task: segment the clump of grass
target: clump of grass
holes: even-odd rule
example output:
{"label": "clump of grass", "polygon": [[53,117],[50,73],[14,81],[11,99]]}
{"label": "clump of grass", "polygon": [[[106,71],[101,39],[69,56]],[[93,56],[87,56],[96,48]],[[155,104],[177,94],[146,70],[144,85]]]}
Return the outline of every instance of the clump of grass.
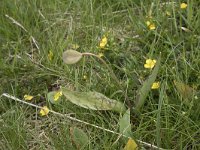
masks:
{"label": "clump of grass", "polygon": [[[1,84],[0,93],[9,93],[22,99],[25,94],[30,94],[34,96],[32,103],[42,106],[47,105],[57,112],[67,114],[90,123],[118,132],[118,125],[119,115],[112,112],[87,110],[74,105],[66,101],[57,106],[49,104],[45,97],[48,92],[57,90],[60,85],[78,91],[96,91],[122,102],[127,98],[134,107],[138,91],[153,70],[144,68],[145,60],[150,59],[158,59],[160,52],[162,53],[161,64],[156,81],[160,81],[160,88],[150,91],[144,105],[141,109],[139,118],[132,113],[132,131],[135,138],[155,144],[160,147],[168,149],[199,149],[199,107],[198,103],[199,97],[200,56],[199,47],[199,17],[198,2],[188,2],[186,9],[181,9],[178,2],[161,3],[160,1],[151,2],[129,1],[117,2],[111,1],[107,2],[87,1],[75,2],[70,0],[66,1],[61,0],[57,1],[39,2],[35,0],[14,2],[9,0],[2,0],[0,7],[0,48],[0,80]],[[5,149],[27,149],[32,148],[41,149],[58,149],[63,147],[76,148],[70,139],[70,127],[78,127],[84,130],[89,136],[88,149],[119,149],[124,147],[126,142],[117,136],[95,128],[90,128],[84,125],[52,114],[47,117],[38,116],[38,109],[20,104],[1,97],[0,106],[0,130],[0,145]],[[65,65],[62,61],[62,54],[67,49],[74,49],[82,53],[104,54],[101,58],[107,62],[120,83],[124,87],[123,91],[113,79],[109,70],[98,61],[85,58],[75,66]],[[106,34],[107,40],[106,48],[99,48],[100,41]],[[189,97],[184,96],[188,86],[197,92]],[[178,89],[174,82],[175,81],[181,85]],[[80,46],[74,48],[74,43]],[[184,103],[189,100],[189,105]]]}

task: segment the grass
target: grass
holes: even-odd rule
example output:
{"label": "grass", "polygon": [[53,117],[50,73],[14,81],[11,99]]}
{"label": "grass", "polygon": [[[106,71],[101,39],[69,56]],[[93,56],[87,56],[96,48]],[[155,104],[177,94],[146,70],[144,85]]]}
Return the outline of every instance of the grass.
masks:
{"label": "grass", "polygon": [[[123,102],[127,96],[133,106],[140,88],[151,73],[150,69],[144,69],[145,60],[149,58],[157,59],[162,52],[161,65],[156,81],[160,81],[161,85],[158,90],[151,90],[141,111],[140,118],[131,113],[132,130],[134,138],[153,144],[166,149],[200,149],[200,112],[199,108],[200,70],[200,46],[199,37],[200,19],[199,2],[195,0],[187,1],[188,7],[180,10],[180,1],[165,3],[158,0],[151,1],[132,1],[128,0],[120,1],[85,0],[81,1],[63,0],[42,1],[34,0],[27,1],[23,0],[1,0],[0,5],[0,82],[0,94],[7,93],[21,99],[26,93],[34,96],[32,103],[40,106],[47,105],[54,111],[64,114],[69,114],[78,119],[118,132],[119,128],[119,114],[108,111],[93,111],[82,108],[64,100],[60,105],[52,105],[46,99],[46,94],[56,89],[61,85],[79,91],[97,91],[109,97]],[[71,139],[70,128],[76,127],[81,129],[89,136],[89,142],[84,149],[122,149],[128,140],[122,137],[118,139],[118,135],[113,134],[51,113],[47,116],[42,117],[38,115],[38,109],[23,104],[1,96],[0,101],[0,149],[77,149]],[[62,54],[66,49],[71,49],[73,44],[77,44],[81,47],[76,50],[82,52],[88,52],[96,54],[104,52],[104,59],[112,69],[124,88],[120,88],[113,79],[108,69],[94,58],[86,57],[77,64],[73,65],[65,65],[62,60]],[[187,100],[184,95],[188,90],[179,91],[174,84],[174,80],[189,86],[197,91],[197,96],[189,94],[189,105],[185,104]],[[99,43],[104,34],[108,39],[107,50],[98,49]],[[145,22],[150,19],[156,26],[156,30],[149,30]],[[53,54],[53,58],[50,62],[48,56],[50,50]],[[16,24],[12,19],[23,25]],[[167,10],[171,15],[166,15]]]}

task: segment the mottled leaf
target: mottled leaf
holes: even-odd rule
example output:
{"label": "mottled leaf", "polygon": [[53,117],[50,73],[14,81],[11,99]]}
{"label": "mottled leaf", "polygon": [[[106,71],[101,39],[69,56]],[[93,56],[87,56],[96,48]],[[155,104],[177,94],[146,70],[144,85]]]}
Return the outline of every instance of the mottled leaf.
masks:
{"label": "mottled leaf", "polygon": [[63,55],[63,61],[67,64],[74,64],[78,62],[82,57],[82,53],[79,52],[74,50],[68,50],[64,52]]}
{"label": "mottled leaf", "polygon": [[[196,92],[193,88],[180,81],[174,81],[174,83],[176,87],[177,90],[184,100],[191,100]],[[185,101],[186,103],[189,101]]]}
{"label": "mottled leaf", "polygon": [[150,92],[152,84],[153,84],[155,80],[159,70],[161,58],[161,55],[160,55],[158,60],[157,61],[155,66],[153,70],[151,75],[149,77],[143,84],[143,85],[139,91],[137,97],[136,101],[135,106],[136,111],[139,111],[144,104],[149,92]]}
{"label": "mottled leaf", "polygon": [[62,88],[63,95],[70,101],[75,104],[79,106],[87,109],[98,110],[112,110],[118,112],[125,112],[126,110],[126,108],[123,103],[120,102],[109,98],[102,94],[97,92],[80,92],[68,90],[67,88]]}
{"label": "mottled leaf", "polygon": [[131,136],[131,130],[130,115],[130,109],[128,109],[124,114],[122,117],[122,119],[121,117],[119,121],[120,129],[120,133],[122,133],[124,135],[129,136],[127,137]]}

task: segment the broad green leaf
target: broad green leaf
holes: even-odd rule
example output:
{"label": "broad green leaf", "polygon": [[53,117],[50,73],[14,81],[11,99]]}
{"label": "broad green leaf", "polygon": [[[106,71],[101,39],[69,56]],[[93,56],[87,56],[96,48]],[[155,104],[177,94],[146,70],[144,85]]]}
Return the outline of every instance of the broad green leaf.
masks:
{"label": "broad green leaf", "polygon": [[174,81],[174,85],[175,84],[177,90],[182,97],[185,101],[183,101],[187,104],[189,104],[188,101],[189,103],[190,99],[191,101],[196,92],[193,88],[187,85],[180,81]]}
{"label": "broad green leaf", "polygon": [[98,110],[112,110],[118,112],[125,112],[126,110],[126,108],[123,103],[120,102],[109,98],[102,94],[97,92],[83,92],[71,91],[66,88],[62,88],[63,95],[70,101],[75,104],[82,107],[87,109]]}
{"label": "broad green leaf", "polygon": [[72,143],[75,144],[75,145],[77,149],[83,149],[86,145],[87,147],[87,145],[89,141],[89,139],[87,135],[84,131],[80,129],[75,127],[73,129],[71,126],[70,131],[70,135]]}
{"label": "broad green leaf", "polygon": [[121,117],[119,121],[120,129],[120,133],[129,137],[130,135],[131,137],[131,130],[130,115],[130,109],[128,109],[124,114],[122,118]]}
{"label": "broad green leaf", "polygon": [[130,137],[124,149],[125,150],[137,150],[138,148],[138,147],[135,141],[131,138]]}
{"label": "broad green leaf", "polygon": [[78,62],[82,57],[82,53],[79,52],[74,50],[68,50],[64,52],[63,55],[63,61],[67,64],[74,64]]}
{"label": "broad green leaf", "polygon": [[[52,104],[55,104],[59,102],[61,98],[60,98],[62,94],[59,94],[61,91],[52,91],[47,94],[47,98],[49,102],[51,102]],[[59,95],[58,94],[59,94]],[[60,96],[59,95],[60,95]]]}
{"label": "broad green leaf", "polygon": [[155,80],[159,70],[161,58],[161,54],[159,57],[159,58],[156,63],[155,67],[152,72],[152,73],[149,77],[143,84],[143,85],[139,91],[137,97],[136,101],[135,106],[136,111],[139,111],[144,104],[149,92],[150,92],[152,84],[153,84]]}

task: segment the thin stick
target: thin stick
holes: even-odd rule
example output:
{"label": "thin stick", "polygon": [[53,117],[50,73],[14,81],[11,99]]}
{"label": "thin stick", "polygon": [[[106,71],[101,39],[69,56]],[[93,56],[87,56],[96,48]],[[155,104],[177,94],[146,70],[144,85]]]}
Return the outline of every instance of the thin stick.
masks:
{"label": "thin stick", "polygon": [[[72,117],[67,114],[62,114],[58,112],[52,111],[54,110],[48,110],[52,113],[56,115],[57,115],[68,118],[69,119],[73,121],[74,121],[85,124],[86,125],[87,125],[103,130],[108,132],[111,133],[121,136],[128,138],[132,138],[130,137],[129,137],[120,133],[114,131],[98,126],[94,124],[89,123],[85,121],[80,120]],[[19,99],[13,96],[8,94],[9,93],[4,93],[0,96],[3,96],[8,98],[19,102],[27,105],[32,106],[36,108],[42,109],[42,107],[31,103],[29,103],[25,101]],[[135,140],[139,143],[151,148],[153,148],[161,150],[166,150],[162,148],[160,148],[152,144],[145,142],[144,142],[140,140]]]}

